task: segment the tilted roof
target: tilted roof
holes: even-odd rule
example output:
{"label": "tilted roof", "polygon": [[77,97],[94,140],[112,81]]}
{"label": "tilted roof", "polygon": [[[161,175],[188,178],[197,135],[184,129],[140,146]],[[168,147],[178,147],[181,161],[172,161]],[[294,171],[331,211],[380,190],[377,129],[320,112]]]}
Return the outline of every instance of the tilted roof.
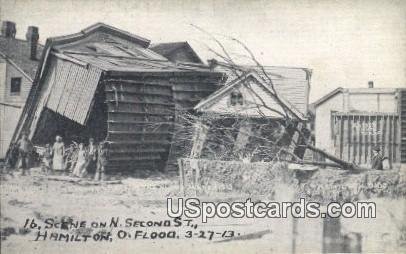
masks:
{"label": "tilted roof", "polygon": [[186,42],[174,42],[162,43],[154,44],[150,46],[150,49],[159,54],[167,58],[172,61],[176,61],[176,56],[173,56],[173,52],[174,53],[179,50],[183,49],[185,53],[189,55],[189,59],[194,63],[198,63],[202,64],[203,62],[198,55],[189,44],[189,43],[185,41]]}
{"label": "tilted roof", "polygon": [[[33,80],[35,76],[39,61],[30,59],[30,46],[29,42],[24,40],[13,38],[5,37],[0,34],[0,52],[8,58],[13,62],[26,74]],[[44,47],[37,43],[37,57],[39,60],[41,55]]]}

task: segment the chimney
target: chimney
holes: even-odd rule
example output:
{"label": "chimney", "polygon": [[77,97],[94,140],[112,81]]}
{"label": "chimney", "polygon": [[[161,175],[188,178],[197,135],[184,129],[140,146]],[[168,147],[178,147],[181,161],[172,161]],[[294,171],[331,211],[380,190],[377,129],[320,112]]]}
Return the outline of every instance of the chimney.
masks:
{"label": "chimney", "polygon": [[4,37],[9,38],[15,38],[16,32],[16,24],[14,22],[8,21],[3,21],[2,24],[1,33]]}
{"label": "chimney", "polygon": [[36,60],[37,58],[37,46],[39,38],[38,27],[33,26],[29,26],[26,34],[26,38],[29,44],[30,50],[30,59],[32,60]]}
{"label": "chimney", "polygon": [[374,82],[373,81],[369,81],[368,84],[369,89],[370,88],[374,88]]}

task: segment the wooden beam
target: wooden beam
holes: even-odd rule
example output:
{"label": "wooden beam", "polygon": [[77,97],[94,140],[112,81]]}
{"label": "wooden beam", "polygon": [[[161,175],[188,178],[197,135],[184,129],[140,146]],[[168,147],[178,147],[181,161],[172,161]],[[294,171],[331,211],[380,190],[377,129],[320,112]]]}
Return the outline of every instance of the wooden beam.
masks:
{"label": "wooden beam", "polygon": [[252,124],[248,118],[247,120],[242,122],[239,128],[239,132],[238,132],[236,140],[234,144],[233,151],[234,154],[239,154],[244,150],[246,146],[249,142],[249,139],[251,135],[252,131]]}
{"label": "wooden beam", "polygon": [[190,155],[190,158],[199,158],[203,149],[205,141],[206,140],[209,129],[206,125],[205,126],[199,118],[194,125],[193,144]]}

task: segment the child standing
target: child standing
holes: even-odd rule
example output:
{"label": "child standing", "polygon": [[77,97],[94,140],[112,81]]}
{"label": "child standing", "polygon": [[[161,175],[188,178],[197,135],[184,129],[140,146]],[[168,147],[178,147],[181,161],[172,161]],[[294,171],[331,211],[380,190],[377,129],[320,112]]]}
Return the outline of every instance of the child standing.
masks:
{"label": "child standing", "polygon": [[97,167],[94,180],[97,181],[102,180],[100,181],[104,181],[105,168],[107,164],[108,158],[108,144],[105,140],[104,142],[101,142],[99,146],[98,155]]}
{"label": "child standing", "polygon": [[82,172],[86,165],[86,160],[87,156],[86,154],[86,150],[83,143],[81,143],[80,142],[79,147],[78,155],[75,167],[72,173],[75,176],[80,177],[82,176]]}
{"label": "child standing", "polygon": [[89,139],[88,152],[88,158],[87,173],[92,173],[96,171],[97,163],[97,152],[98,148],[96,144],[95,143],[93,138],[91,138]]}
{"label": "child standing", "polygon": [[50,145],[51,144],[46,144],[45,150],[43,156],[42,163],[43,161],[43,168],[45,171],[45,173],[48,173],[49,170],[52,170],[52,149]]}
{"label": "child standing", "polygon": [[65,165],[64,161],[65,149],[63,141],[61,136],[56,136],[56,141],[53,146],[53,168],[54,170],[58,170],[60,171],[65,170]]}

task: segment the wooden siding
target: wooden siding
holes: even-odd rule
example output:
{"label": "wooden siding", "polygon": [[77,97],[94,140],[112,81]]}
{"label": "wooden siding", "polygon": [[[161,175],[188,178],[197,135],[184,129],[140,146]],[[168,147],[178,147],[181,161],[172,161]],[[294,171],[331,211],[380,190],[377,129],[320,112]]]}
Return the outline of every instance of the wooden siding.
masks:
{"label": "wooden siding", "polygon": [[[32,81],[27,78],[21,71],[14,66],[8,62],[6,62],[6,73],[3,94],[3,102],[7,103],[11,103],[20,105],[24,105],[25,102],[27,98],[32,85]],[[10,89],[11,83],[11,79],[14,78],[21,78],[21,89],[19,93],[17,94],[11,94]]]}
{"label": "wooden siding", "polygon": [[403,88],[400,92],[399,106],[401,126],[401,163],[406,163],[406,90],[404,89]]}
{"label": "wooden siding", "polygon": [[162,168],[162,161],[168,152],[173,123],[174,113],[174,105],[171,86],[167,79],[159,78],[143,78],[141,77],[120,79],[113,78],[104,80],[104,85],[106,97],[108,120],[108,130],[107,139],[111,142],[110,153],[109,168],[112,169],[118,168],[126,170],[141,169],[151,169]]}
{"label": "wooden siding", "polygon": [[373,148],[377,146],[380,147],[382,155],[388,158],[390,168],[395,163],[400,163],[400,124],[398,114],[382,113],[367,113],[363,114],[349,113],[332,113],[332,137],[336,156],[347,161],[354,162],[358,164],[369,164],[371,160]]}
{"label": "wooden siding", "polygon": [[175,135],[188,127],[176,122],[178,118],[178,112],[192,109],[198,101],[207,96],[217,88],[218,79],[209,79],[204,76],[183,76],[151,75],[118,76],[107,76],[103,81],[106,97],[108,120],[107,140],[111,142],[110,151],[111,156],[107,168],[124,170],[151,169],[164,170],[169,163],[169,169],[176,169],[176,158],[185,152],[183,148],[177,145],[176,139],[184,139]]}
{"label": "wooden siding", "polygon": [[7,64],[6,60],[1,57],[0,58],[0,93],[0,102],[4,102],[4,97],[6,90],[6,69]]}
{"label": "wooden siding", "polygon": [[[263,66],[267,75],[265,75],[262,69],[256,66],[242,66],[243,69],[248,70],[255,70],[268,84],[269,82],[268,76],[270,77],[274,85],[275,90],[281,95],[299,111],[303,114],[307,116],[307,108],[309,101],[310,75],[310,70],[303,68],[268,66]],[[233,70],[221,64],[220,64],[214,69],[217,71],[224,71],[228,77],[227,82],[229,82],[237,78],[237,77]]]}
{"label": "wooden siding", "polygon": [[[262,117],[281,118],[282,116],[276,112],[284,113],[284,110],[271,94],[260,84],[254,78],[250,78],[242,81],[234,87],[225,93],[218,99],[216,99],[204,106],[201,110],[207,113],[212,113],[228,115],[242,115],[252,117]],[[243,105],[235,104],[237,105],[231,105],[230,95],[235,92],[241,93],[243,100]]]}
{"label": "wooden siding", "polygon": [[15,128],[22,110],[22,106],[9,105],[0,103],[0,159],[4,159],[10,143]]}
{"label": "wooden siding", "polygon": [[362,112],[373,115],[380,114],[398,114],[398,108],[399,98],[397,95],[397,89],[393,88],[354,88],[352,89],[341,89],[333,95],[328,96],[328,98],[321,101],[315,108],[315,146],[321,149],[334,154],[336,149],[334,143],[332,129],[333,131],[331,117],[333,112],[347,112],[350,114],[358,114],[353,112]]}
{"label": "wooden siding", "polygon": [[48,97],[48,101],[46,107],[80,124],[85,125],[93,100],[94,95],[101,75],[101,70],[97,68],[90,66],[88,68],[66,61],[57,58],[55,67],[50,74],[50,78],[47,79],[48,85],[51,89]]}

